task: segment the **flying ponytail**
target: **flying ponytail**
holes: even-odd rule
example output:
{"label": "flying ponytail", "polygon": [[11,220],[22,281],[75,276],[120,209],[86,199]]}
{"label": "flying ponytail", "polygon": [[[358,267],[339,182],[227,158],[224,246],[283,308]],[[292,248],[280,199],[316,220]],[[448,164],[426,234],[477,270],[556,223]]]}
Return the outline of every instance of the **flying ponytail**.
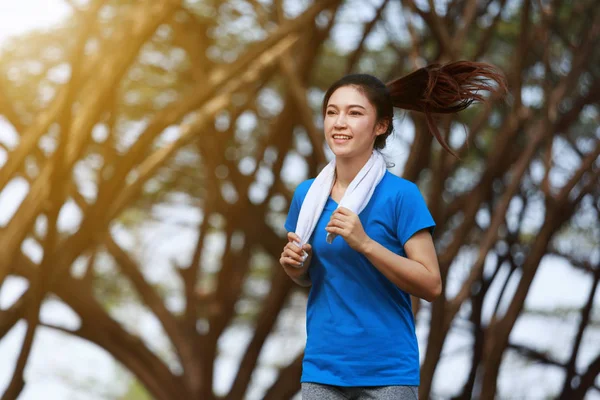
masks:
{"label": "flying ponytail", "polygon": [[504,75],[495,66],[479,62],[459,61],[443,65],[437,64],[432,64],[389,82],[386,85],[390,93],[392,103],[395,107],[424,113],[429,129],[444,149],[456,156],[455,152],[450,148],[439,131],[431,113],[455,113],[465,109],[475,101],[485,102],[486,98],[480,92],[485,91],[497,94],[504,94],[508,90]]}

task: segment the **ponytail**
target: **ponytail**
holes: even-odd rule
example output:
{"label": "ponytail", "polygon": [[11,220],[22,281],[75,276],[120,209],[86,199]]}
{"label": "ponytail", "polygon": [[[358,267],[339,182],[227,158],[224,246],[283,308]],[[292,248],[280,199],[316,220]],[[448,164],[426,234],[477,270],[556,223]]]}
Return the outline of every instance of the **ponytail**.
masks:
{"label": "ponytail", "polygon": [[[507,92],[507,86],[505,78],[501,71],[493,65],[479,62],[459,61],[443,65],[437,64],[432,64],[390,82],[386,83],[394,107],[425,113],[427,125],[442,147],[455,156],[458,156],[449,146],[439,131],[431,113],[454,113],[463,110],[475,101],[485,102],[486,98],[478,92],[486,91],[496,94],[503,94]],[[493,85],[491,81],[497,84]]]}

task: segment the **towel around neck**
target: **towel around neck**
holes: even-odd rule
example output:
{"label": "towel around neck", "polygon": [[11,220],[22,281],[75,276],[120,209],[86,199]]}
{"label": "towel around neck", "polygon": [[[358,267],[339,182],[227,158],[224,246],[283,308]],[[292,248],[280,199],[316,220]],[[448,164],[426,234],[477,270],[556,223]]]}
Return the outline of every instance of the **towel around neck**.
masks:
{"label": "towel around neck", "polygon": [[[335,172],[336,164],[334,159],[318,174],[308,191],[300,210],[295,234],[299,236],[301,243],[296,243],[301,247],[308,242],[318,222],[326,202],[330,195],[335,179]],[[367,205],[376,187],[386,173],[386,164],[382,155],[377,151],[373,151],[371,156],[349,185],[338,205],[349,209],[354,213],[359,214]],[[336,234],[328,233],[326,239],[329,244],[336,238]]]}

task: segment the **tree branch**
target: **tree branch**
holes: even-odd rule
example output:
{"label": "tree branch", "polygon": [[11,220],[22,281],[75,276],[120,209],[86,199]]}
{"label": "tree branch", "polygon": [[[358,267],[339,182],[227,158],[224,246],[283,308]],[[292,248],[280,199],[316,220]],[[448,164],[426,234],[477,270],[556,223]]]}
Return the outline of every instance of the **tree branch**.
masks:
{"label": "tree branch", "polygon": [[[127,332],[107,314],[88,290],[80,285],[79,280],[75,279],[68,275],[63,275],[61,280],[54,283],[51,289],[63,301],[78,314],[83,322],[81,328],[71,333],[98,345],[107,351],[118,360],[138,378],[158,400],[170,400],[174,398],[187,398],[187,394],[180,378],[170,372],[166,365],[157,357],[136,337]],[[27,256],[19,252],[15,265],[16,273],[31,281],[35,278],[36,270],[35,266]],[[25,292],[21,298],[25,298],[29,292]]]}
{"label": "tree branch", "polygon": [[298,78],[291,58],[289,54],[282,57],[279,64],[286,80],[290,85],[289,89],[295,103],[299,110],[300,118],[308,133],[309,139],[313,148],[313,153],[316,157],[317,163],[322,165],[327,162],[323,147],[323,137],[322,133],[318,131],[314,123],[314,114],[306,99],[306,89]]}
{"label": "tree branch", "polygon": [[[6,87],[6,82],[4,78],[0,76],[0,115],[3,115],[8,122],[12,125],[17,132],[23,133],[26,129],[19,116],[12,106],[10,100],[6,94],[5,85]],[[5,164],[2,169],[7,165]]]}
{"label": "tree branch", "polygon": [[[150,9],[143,4],[144,12],[134,13],[141,21],[134,21],[133,37],[128,43],[131,51],[112,52],[112,57],[104,58],[101,70],[97,72],[100,76],[89,84],[93,86],[91,93],[82,94],[84,101],[74,119],[69,130],[69,141],[66,151],[64,166],[64,171],[70,171],[83,150],[85,145],[89,139],[89,133],[98,116],[104,108],[104,99],[118,87],[117,82],[131,63],[142,45],[155,30],[158,25],[176,8],[172,2],[154,4]],[[0,249],[0,283],[7,274],[7,267],[26,234],[31,228],[32,224],[49,197],[52,172],[52,166],[47,164],[32,185],[27,196],[21,204],[18,210],[4,230],[0,232],[0,241],[4,244]],[[15,158],[15,164],[12,168],[0,170],[0,187],[2,187],[31,148],[36,145],[39,138],[46,130],[41,129],[26,137],[32,138],[31,142],[22,141],[19,148],[20,156]],[[52,107],[52,113],[45,118],[38,118],[39,124],[36,129],[47,127],[64,107],[69,95],[68,90],[63,92]],[[121,26],[122,34],[131,26]]]}
{"label": "tree branch", "polygon": [[164,329],[175,348],[181,359],[182,364],[185,370],[195,364],[195,352],[191,349],[185,337],[180,330],[176,320],[172,314],[166,308],[162,300],[151,286],[147,282],[136,262],[115,242],[111,234],[108,233],[105,240],[105,245],[108,252],[115,260],[121,271],[131,282],[143,301],[156,317]]}
{"label": "tree branch", "polygon": [[281,371],[277,379],[265,395],[263,400],[278,400],[291,399],[300,389],[300,378],[302,367],[302,363],[304,354],[300,353],[293,362],[283,369]]}
{"label": "tree branch", "polygon": [[594,280],[588,296],[587,302],[581,311],[581,318],[569,360],[566,364],[566,371],[561,397],[565,399],[572,397],[574,390],[571,385],[572,380],[576,374],[576,363],[585,330],[590,321],[591,312],[593,308],[595,294],[600,282],[600,265],[596,265],[594,272]]}
{"label": "tree branch", "polygon": [[282,269],[277,265],[272,267],[273,273],[271,280],[271,291],[264,301],[264,305],[257,321],[253,337],[245,352],[227,399],[243,399],[246,393],[251,378],[254,371],[260,354],[267,336],[270,334],[285,303],[285,300],[293,286],[293,282],[287,276]]}
{"label": "tree branch", "polygon": [[346,74],[350,74],[353,68],[356,64],[360,58],[364,51],[364,45],[368,37],[381,18],[386,7],[390,0],[384,0],[380,6],[379,6],[373,19],[364,25],[363,34],[360,41],[355,49],[350,55],[347,60],[345,72]]}

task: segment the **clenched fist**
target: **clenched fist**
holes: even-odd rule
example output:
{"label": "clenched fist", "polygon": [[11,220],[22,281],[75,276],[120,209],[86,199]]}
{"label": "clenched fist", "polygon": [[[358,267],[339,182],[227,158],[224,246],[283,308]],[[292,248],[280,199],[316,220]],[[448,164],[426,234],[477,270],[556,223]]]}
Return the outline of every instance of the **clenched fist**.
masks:
{"label": "clenched fist", "polygon": [[366,233],[358,216],[350,210],[344,207],[339,207],[333,212],[329,222],[325,230],[330,233],[336,234],[344,238],[350,247],[359,252],[363,252],[370,239]]}
{"label": "clenched fist", "polygon": [[294,232],[289,232],[287,236],[288,238],[288,242],[284,247],[283,251],[280,258],[280,263],[289,277],[301,286],[310,286],[311,283],[308,274],[308,270],[312,256],[312,248],[310,244],[306,244],[301,248],[297,245],[302,241]]}

